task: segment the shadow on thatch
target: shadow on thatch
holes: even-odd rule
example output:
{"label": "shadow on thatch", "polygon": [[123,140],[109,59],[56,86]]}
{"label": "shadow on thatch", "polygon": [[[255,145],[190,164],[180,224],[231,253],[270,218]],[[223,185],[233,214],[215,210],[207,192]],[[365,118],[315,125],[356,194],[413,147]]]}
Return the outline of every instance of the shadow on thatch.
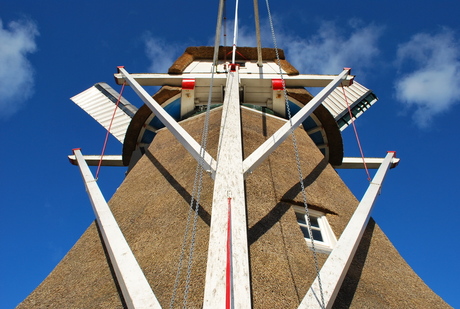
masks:
{"label": "shadow on thatch", "polygon": [[[292,186],[281,198],[279,202],[260,220],[250,228],[248,230],[248,245],[250,246],[255,242],[276,224],[281,218],[290,208],[294,204],[294,199],[301,191],[301,187],[300,183],[296,183],[296,185]],[[303,181],[305,188],[306,188],[316,180],[328,164],[328,160],[324,157],[313,170],[305,177]]]}
{"label": "shadow on thatch", "polygon": [[[323,171],[327,166],[329,162],[327,158],[325,156],[318,164],[305,178],[303,182],[305,187],[306,188],[316,181],[316,180]],[[292,189],[290,190],[292,190],[297,187],[298,187],[295,192],[297,195],[300,191],[300,183]]]}
{"label": "shadow on thatch", "polygon": [[289,204],[282,202],[278,202],[275,207],[260,220],[250,228],[248,230],[248,244],[249,246],[254,243],[269,230],[277,223],[278,223],[282,216],[288,211],[291,206]]}
{"label": "shadow on thatch", "polygon": [[360,281],[363,269],[368,253],[371,241],[375,227],[375,222],[371,217],[366,227],[366,228],[351,264],[349,269],[340,289],[333,307],[334,309],[349,308],[354,298],[358,285]]}
{"label": "shadow on thatch", "polygon": [[119,285],[116,275],[115,271],[111,262],[109,254],[106,247],[105,242],[101,233],[100,228],[100,227],[97,220],[95,220],[96,229],[104,252],[105,259],[110,270],[111,275],[115,284],[120,301],[123,307],[124,308],[128,308],[128,307],[123,296],[121,288]]}
{"label": "shadow on thatch", "polygon": [[[188,191],[178,182],[176,180],[164,167],[147,148],[145,155],[158,170],[162,175],[170,184],[182,197],[187,203],[189,206],[192,197]],[[211,219],[211,215],[198,203],[199,210],[198,208],[198,214],[205,224],[210,225]],[[194,211],[196,206],[194,202]]]}

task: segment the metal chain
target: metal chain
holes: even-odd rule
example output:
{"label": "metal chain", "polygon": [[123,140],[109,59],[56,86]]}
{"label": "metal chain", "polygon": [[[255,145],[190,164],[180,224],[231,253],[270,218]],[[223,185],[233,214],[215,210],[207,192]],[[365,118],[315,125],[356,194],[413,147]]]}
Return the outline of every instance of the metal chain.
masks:
{"label": "metal chain", "polygon": [[[191,207],[192,209],[194,199],[195,201],[195,209],[191,239],[190,241],[189,256],[187,271],[186,282],[184,293],[183,308],[187,308],[187,301],[188,295],[190,288],[190,284],[191,274],[195,244],[197,227],[197,220],[199,211],[199,207],[201,198],[201,194],[203,186],[203,175],[204,171],[203,167],[204,161],[204,156],[206,152],[209,128],[210,108],[211,107],[212,91],[214,76],[216,66],[212,65],[212,70],[211,79],[205,118],[204,125],[202,133],[202,138],[200,148],[200,160],[197,166],[196,170],[196,174],[198,174],[198,183],[197,187],[196,198],[192,196],[191,203]],[[217,63],[217,59],[213,59],[213,63]]]}
{"label": "metal chain", "polygon": [[[213,60],[213,64],[211,67],[211,76],[210,87],[206,109],[205,119],[202,131],[200,147],[200,159],[196,168],[192,193],[184,236],[175,280],[173,292],[169,307],[173,308],[176,297],[180,279],[182,266],[185,255],[185,248],[189,238],[191,217],[193,208],[195,208],[191,230],[189,250],[187,269],[186,280],[184,289],[183,308],[187,308],[188,295],[190,291],[190,287],[191,275],[195,245],[197,228],[197,222],[203,184],[203,175],[204,171],[203,167],[204,161],[204,156],[206,152],[209,129],[209,124],[214,76],[217,66],[218,54],[218,50],[214,52]],[[220,30],[222,6],[224,1],[221,1],[220,11],[216,33],[216,40],[215,49],[219,49],[219,42],[218,38]]]}
{"label": "metal chain", "polygon": [[187,217],[186,226],[184,234],[182,243],[180,256],[178,264],[172,296],[170,301],[169,308],[173,308],[176,296],[179,283],[180,275],[181,275],[182,265],[185,253],[185,248],[188,241],[186,240],[188,239],[190,223],[192,215],[193,205],[193,197],[195,194],[197,189],[197,185],[196,187],[198,176],[199,170],[197,167],[195,173],[195,178],[193,187],[192,192],[192,200],[189,206],[189,209]]}
{"label": "metal chain", "polygon": [[[320,277],[320,271],[318,259],[317,254],[314,243],[309,211],[307,201],[307,197],[305,187],[303,180],[303,175],[301,167],[301,163],[299,153],[297,142],[295,134],[293,129],[291,134],[295,155],[297,171],[298,171],[299,179],[306,216],[309,236],[310,238],[316,272],[320,291],[321,301],[320,307],[325,309],[325,303],[324,299],[323,290]],[[280,72],[283,88],[283,92],[289,121],[292,127],[292,120],[287,91],[281,65],[273,23],[269,4],[269,0],[266,0],[266,4],[267,8],[271,31],[273,41],[276,55],[277,62]]]}

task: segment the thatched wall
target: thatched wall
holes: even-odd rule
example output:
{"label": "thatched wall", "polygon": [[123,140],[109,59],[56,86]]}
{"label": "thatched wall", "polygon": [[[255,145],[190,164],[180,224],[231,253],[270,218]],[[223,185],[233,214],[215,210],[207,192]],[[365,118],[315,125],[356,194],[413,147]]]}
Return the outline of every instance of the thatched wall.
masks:
{"label": "thatched wall", "polygon": [[[167,130],[161,130],[155,138],[148,151],[128,175],[109,203],[124,233],[152,288],[164,308],[169,307],[193,184],[196,162],[177,142]],[[297,224],[292,206],[301,202],[292,142],[288,140],[269,157],[246,181],[248,213],[248,233],[250,249],[253,303],[253,308],[296,308],[313,280],[315,275],[310,251]],[[405,262],[375,223],[371,220],[337,299],[334,308],[448,308],[449,306],[430,290]],[[95,225],[93,223],[45,281],[17,308],[122,308],[123,304]],[[304,130],[298,129],[296,133],[309,204],[326,212],[332,228],[339,237],[358,203],[334,170],[330,167]],[[192,286],[188,303],[190,308],[201,308],[203,296],[211,206],[212,180],[205,175],[192,275]],[[243,110],[244,151],[246,157],[284,122],[252,111]],[[215,157],[220,123],[220,108],[212,111],[208,151]],[[199,139],[204,114],[182,122],[183,126],[192,136]],[[182,307],[182,292],[179,292],[175,307]],[[323,263],[327,255],[319,254],[319,262]]]}

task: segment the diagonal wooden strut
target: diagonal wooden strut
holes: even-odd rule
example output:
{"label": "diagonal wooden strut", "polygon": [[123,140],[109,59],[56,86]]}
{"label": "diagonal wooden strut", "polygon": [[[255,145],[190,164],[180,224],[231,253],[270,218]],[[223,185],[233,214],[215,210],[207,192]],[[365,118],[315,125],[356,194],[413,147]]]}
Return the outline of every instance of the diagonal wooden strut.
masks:
{"label": "diagonal wooden strut", "polygon": [[249,172],[250,173],[268,157],[291,133],[319,106],[322,102],[350,73],[350,69],[344,69],[343,72],[336,77],[317,95],[287,122],[250,155],[243,161],[243,171],[246,177]]}
{"label": "diagonal wooden strut", "polygon": [[340,289],[361,239],[370,217],[371,212],[377,197],[380,193],[381,187],[387,172],[395,159],[395,152],[388,152],[388,153],[369,186],[366,192],[333,250],[330,254],[323,266],[320,272],[321,284],[325,303],[323,307],[318,295],[316,294],[319,290],[319,285],[318,278],[316,278],[298,308],[301,309],[311,308],[332,308],[336,297]]}
{"label": "diagonal wooden strut", "polygon": [[203,164],[204,169],[211,172],[211,176],[214,178],[216,162],[209,153],[208,153],[191,137],[187,131],[186,131],[158,104],[128,72],[122,67],[118,67],[118,69],[124,79],[134,90],[143,101],[152,111],[155,115],[169,130],[175,137],[197,161],[199,164]]}
{"label": "diagonal wooden strut", "polygon": [[84,159],[80,149],[74,149],[74,154],[78,163],[96,218],[101,233],[113,267],[126,304],[130,309],[143,308],[160,309],[161,307],[139,265],[136,260],[113,215],[96,182],[89,168]]}

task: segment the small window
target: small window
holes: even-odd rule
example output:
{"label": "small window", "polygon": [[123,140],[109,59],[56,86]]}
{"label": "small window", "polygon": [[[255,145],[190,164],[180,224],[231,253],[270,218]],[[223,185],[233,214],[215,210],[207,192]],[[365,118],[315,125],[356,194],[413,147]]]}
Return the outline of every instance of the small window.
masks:
{"label": "small window", "polygon": [[[337,241],[335,236],[330,226],[324,213],[314,210],[309,209],[311,228],[315,249],[319,251],[326,252],[330,252],[333,248]],[[308,246],[312,247],[310,236],[308,230],[308,226],[305,209],[303,207],[295,206],[294,207],[297,221],[303,234]]]}

